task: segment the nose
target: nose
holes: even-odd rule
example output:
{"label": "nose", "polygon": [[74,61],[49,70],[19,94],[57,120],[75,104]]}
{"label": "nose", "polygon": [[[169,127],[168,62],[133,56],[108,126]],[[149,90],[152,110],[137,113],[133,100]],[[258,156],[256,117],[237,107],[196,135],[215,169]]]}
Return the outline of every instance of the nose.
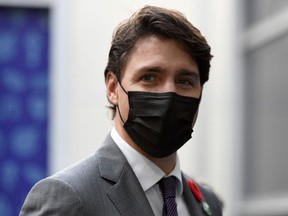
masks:
{"label": "nose", "polygon": [[165,83],[163,83],[162,91],[165,92],[176,92],[177,90],[175,84],[173,79],[173,81],[171,80],[166,80]]}

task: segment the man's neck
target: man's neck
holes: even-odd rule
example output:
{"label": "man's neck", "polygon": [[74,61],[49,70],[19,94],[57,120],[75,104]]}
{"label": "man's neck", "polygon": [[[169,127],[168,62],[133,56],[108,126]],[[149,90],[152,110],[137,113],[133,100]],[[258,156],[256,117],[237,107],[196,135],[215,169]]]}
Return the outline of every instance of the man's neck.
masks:
{"label": "man's neck", "polygon": [[173,154],[163,158],[157,158],[149,156],[144,154],[146,157],[154,163],[167,175],[172,172],[176,165],[176,153],[173,153]]}
{"label": "man's neck", "polygon": [[156,158],[149,155],[145,152],[137,145],[135,143],[130,137],[122,126],[116,124],[115,127],[118,133],[130,146],[143,155],[155,164],[167,175],[172,172],[176,165],[176,153],[174,153],[166,157],[162,158]]}

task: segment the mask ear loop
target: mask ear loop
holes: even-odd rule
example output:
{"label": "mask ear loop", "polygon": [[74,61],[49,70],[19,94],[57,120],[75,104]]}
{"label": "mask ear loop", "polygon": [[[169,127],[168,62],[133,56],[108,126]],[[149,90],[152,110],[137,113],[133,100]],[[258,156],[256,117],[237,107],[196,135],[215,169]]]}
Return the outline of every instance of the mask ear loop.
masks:
{"label": "mask ear loop", "polygon": [[[119,106],[117,104],[116,106],[117,111],[118,109],[118,113],[122,122],[123,122],[124,125],[125,123],[122,117]],[[122,85],[119,79],[117,78],[119,84],[121,88],[126,94],[128,97],[128,93],[127,92]]]}
{"label": "mask ear loop", "polygon": [[128,93],[127,92],[122,85],[119,79],[117,78],[119,84],[122,89],[126,94],[128,97]]}
{"label": "mask ear loop", "polygon": [[123,122],[124,125],[125,123],[122,117],[119,106],[117,104],[116,106],[117,111],[118,109],[118,113],[122,122]]}

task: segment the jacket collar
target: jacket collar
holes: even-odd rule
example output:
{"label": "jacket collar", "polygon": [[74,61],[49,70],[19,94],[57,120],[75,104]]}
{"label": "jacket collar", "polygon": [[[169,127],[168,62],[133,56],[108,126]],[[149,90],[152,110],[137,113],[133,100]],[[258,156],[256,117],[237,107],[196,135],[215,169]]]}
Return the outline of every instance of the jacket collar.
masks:
{"label": "jacket collar", "polygon": [[[119,148],[114,142],[109,134],[104,141],[104,146],[98,150],[99,158],[100,158],[99,163],[100,176],[104,179],[108,181],[112,182],[111,187],[106,191],[107,195],[118,210],[121,215],[130,216],[140,215],[143,216],[150,216],[154,214],[142,188],[138,180],[129,164]],[[201,204],[196,199],[193,194],[188,185],[188,178],[182,174],[183,191],[184,199],[187,205],[190,215],[205,216]]]}
{"label": "jacket collar", "polygon": [[98,150],[99,158],[100,158],[99,163],[100,176],[104,179],[108,181],[112,182],[111,187],[106,191],[107,195],[118,210],[121,215],[133,216],[137,215],[150,216],[154,214],[142,188],[138,180],[129,164],[124,156],[121,151],[114,142],[109,134],[104,142],[104,146]]}

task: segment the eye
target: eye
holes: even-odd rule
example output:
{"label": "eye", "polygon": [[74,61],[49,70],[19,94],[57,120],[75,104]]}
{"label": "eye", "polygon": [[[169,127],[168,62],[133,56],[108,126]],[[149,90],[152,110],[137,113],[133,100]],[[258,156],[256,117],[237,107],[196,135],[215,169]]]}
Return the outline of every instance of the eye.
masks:
{"label": "eye", "polygon": [[193,82],[189,79],[181,79],[177,82],[180,84],[186,86],[193,86]]}
{"label": "eye", "polygon": [[177,83],[183,87],[192,87],[196,85],[196,84],[193,79],[185,77],[181,77],[183,78],[179,78],[177,81]]}
{"label": "eye", "polygon": [[151,82],[155,81],[156,78],[155,77],[153,74],[145,74],[147,75],[143,75],[141,78],[142,81],[147,82]]}
{"label": "eye", "polygon": [[187,75],[182,75],[178,77],[177,77],[176,81],[181,87],[188,88],[198,88],[200,85],[200,81],[199,76],[197,76],[193,74],[189,74]]}

